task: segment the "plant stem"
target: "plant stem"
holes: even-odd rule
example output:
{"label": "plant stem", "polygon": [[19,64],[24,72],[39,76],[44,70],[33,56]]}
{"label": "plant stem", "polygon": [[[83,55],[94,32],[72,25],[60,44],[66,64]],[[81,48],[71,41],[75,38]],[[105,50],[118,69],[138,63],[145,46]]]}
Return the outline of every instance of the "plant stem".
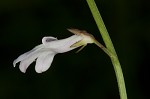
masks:
{"label": "plant stem", "polygon": [[127,95],[126,90],[125,83],[124,79],[123,74],[120,63],[118,58],[114,47],[110,37],[106,28],[103,21],[99,11],[96,5],[94,0],[87,0],[88,5],[94,18],[99,30],[101,34],[107,49],[107,52],[108,50],[110,55],[110,52],[113,57],[110,57],[114,68],[118,84],[119,91],[120,95],[120,99],[127,99]]}

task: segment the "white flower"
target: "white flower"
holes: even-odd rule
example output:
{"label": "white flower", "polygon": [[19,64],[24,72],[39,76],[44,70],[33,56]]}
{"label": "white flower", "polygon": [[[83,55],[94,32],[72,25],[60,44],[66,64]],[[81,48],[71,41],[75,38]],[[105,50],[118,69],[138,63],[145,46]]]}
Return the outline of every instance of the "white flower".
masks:
{"label": "white flower", "polygon": [[[72,36],[64,39],[58,40],[57,38],[53,37],[44,37],[42,40],[42,44],[39,45],[32,49],[32,50],[25,53],[19,56],[13,63],[14,67],[16,66],[16,63],[20,62],[19,68],[21,71],[21,72],[25,73],[27,68],[28,68],[30,64],[36,60],[36,62],[35,69],[37,73],[41,73],[45,71],[50,67],[54,57],[57,53],[62,53],[67,52],[81,46],[86,45],[88,44],[86,43],[93,43],[92,39],[94,39],[88,34],[84,32],[86,31],[82,32],[80,30],[74,29],[67,29],[71,32],[75,34],[75,35]],[[76,33],[75,31],[80,31],[80,33]]]}

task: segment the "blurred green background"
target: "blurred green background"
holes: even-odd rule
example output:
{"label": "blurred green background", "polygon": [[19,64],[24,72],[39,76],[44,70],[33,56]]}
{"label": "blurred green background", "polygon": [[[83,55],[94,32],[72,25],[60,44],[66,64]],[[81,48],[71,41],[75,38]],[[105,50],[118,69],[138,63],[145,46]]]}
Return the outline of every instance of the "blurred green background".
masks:
{"label": "blurred green background", "polygon": [[[76,28],[86,30],[93,35],[102,43],[103,43],[102,39],[85,0],[0,0],[0,48],[1,52],[0,59],[0,99],[119,99],[118,89],[115,74],[111,63],[109,57],[96,46],[94,45],[89,45],[76,55],[75,50],[64,54],[60,54],[56,55],[52,64],[49,70],[41,74],[37,74],[34,69],[35,63],[30,66],[25,74],[21,73],[18,67],[14,68],[12,62],[21,54],[32,49],[35,46],[41,43],[42,36],[53,36],[59,39],[73,35],[67,31],[66,28]],[[95,0],[114,44],[120,60],[124,74],[128,96],[129,99],[150,99],[149,93],[150,85],[150,74],[149,70],[150,52],[150,4],[149,0]]]}

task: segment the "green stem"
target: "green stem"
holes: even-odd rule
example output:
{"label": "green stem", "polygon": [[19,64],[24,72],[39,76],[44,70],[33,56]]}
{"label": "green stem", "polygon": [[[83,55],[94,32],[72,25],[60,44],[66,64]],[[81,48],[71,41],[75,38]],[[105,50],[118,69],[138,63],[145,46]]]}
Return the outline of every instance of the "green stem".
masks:
{"label": "green stem", "polygon": [[[125,83],[124,79],[123,74],[120,63],[118,58],[114,47],[110,37],[106,28],[103,21],[98,9],[96,5],[94,0],[87,0],[88,5],[91,11],[96,23],[101,34],[107,49],[108,52],[109,50],[108,54],[109,52],[109,56],[114,56],[112,57],[110,57],[114,68],[118,84],[119,91],[120,95],[120,99],[127,99],[127,95],[126,90]],[[110,54],[111,52],[111,55]]]}

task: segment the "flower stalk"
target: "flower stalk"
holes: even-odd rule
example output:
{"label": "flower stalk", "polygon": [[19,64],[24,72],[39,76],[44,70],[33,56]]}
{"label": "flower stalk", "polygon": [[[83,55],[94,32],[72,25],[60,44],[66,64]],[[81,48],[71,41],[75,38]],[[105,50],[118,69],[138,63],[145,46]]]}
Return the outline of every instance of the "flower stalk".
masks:
{"label": "flower stalk", "polygon": [[120,97],[120,99],[127,99],[127,95],[126,90],[124,78],[123,74],[119,60],[117,56],[117,54],[114,47],[110,37],[103,21],[99,11],[94,0],[87,0],[88,5],[90,9],[94,19],[96,23],[101,35],[106,46],[106,48],[101,45],[101,44],[96,41],[95,40],[95,44],[99,46],[102,50],[110,56],[115,72],[118,84],[119,91]]}
{"label": "flower stalk", "polygon": [[94,43],[99,47],[110,57],[114,57],[113,53],[112,53],[105,47],[95,39],[94,38]]}

